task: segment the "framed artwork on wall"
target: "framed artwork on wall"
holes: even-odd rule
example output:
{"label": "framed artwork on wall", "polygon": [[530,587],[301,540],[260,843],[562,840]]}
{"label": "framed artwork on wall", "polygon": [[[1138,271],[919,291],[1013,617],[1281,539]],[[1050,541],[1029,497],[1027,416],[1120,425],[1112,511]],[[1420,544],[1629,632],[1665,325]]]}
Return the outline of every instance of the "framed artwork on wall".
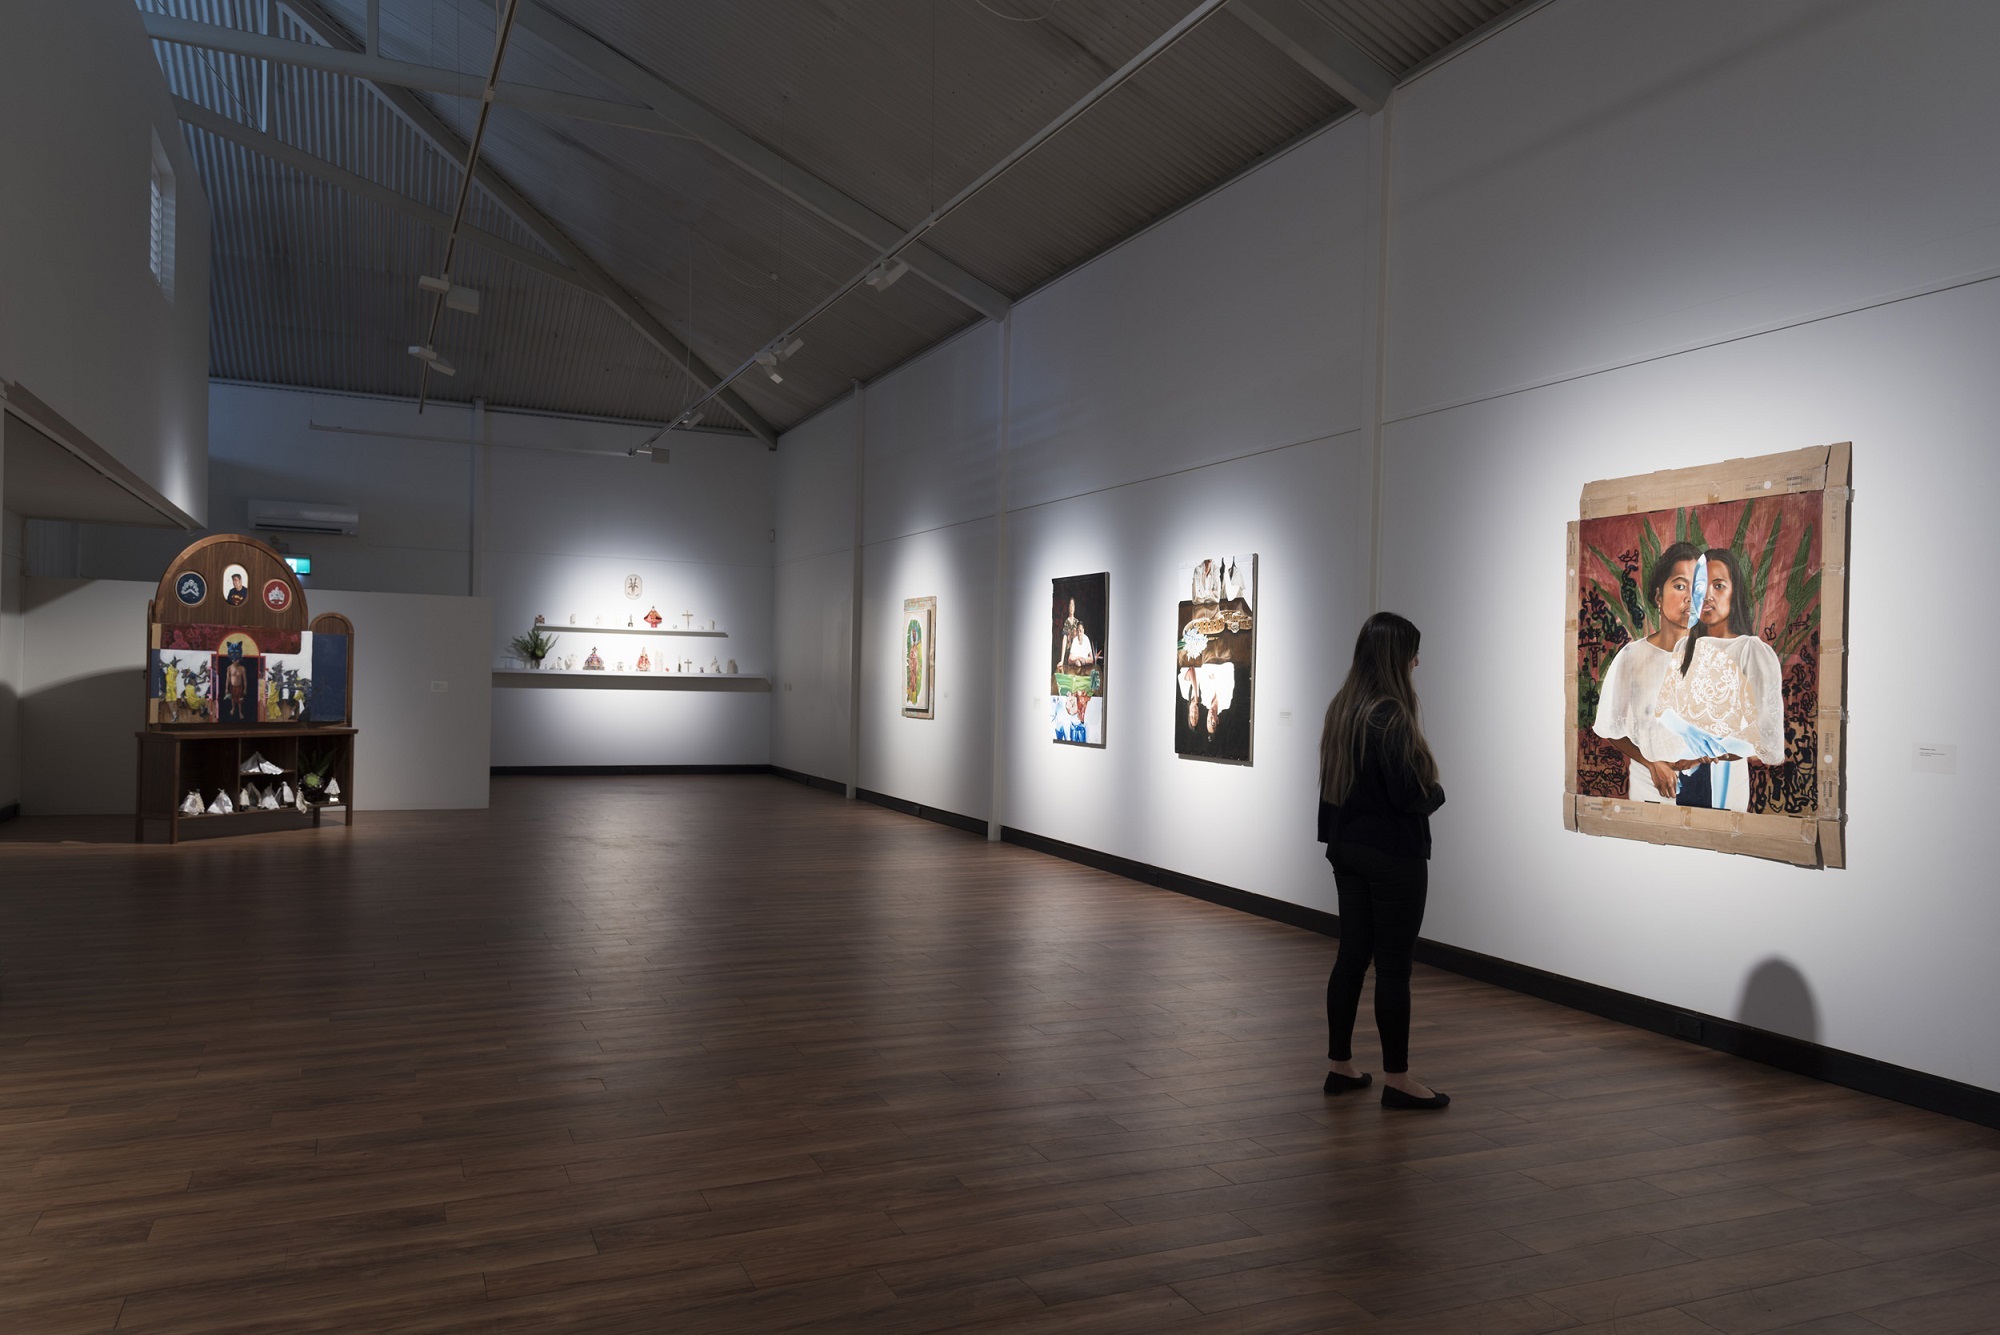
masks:
{"label": "framed artwork on wall", "polygon": [[1253,763],[1257,556],[1253,555],[1211,557],[1181,567],[1178,575],[1175,751],[1182,757],[1248,765]]}
{"label": "framed artwork on wall", "polygon": [[1053,739],[1056,743],[1103,748],[1105,744],[1106,678],[1108,622],[1108,572],[1059,578],[1052,580],[1050,717]]}
{"label": "framed artwork on wall", "polygon": [[1841,444],[1588,484],[1582,492],[1579,519],[1568,526],[1566,670],[1566,828],[1585,833],[1734,852],[1816,867],[1844,866],[1846,585],[1851,445]]}
{"label": "framed artwork on wall", "polygon": [[935,689],[935,645],[936,597],[905,599],[902,639],[903,717],[934,719]]}

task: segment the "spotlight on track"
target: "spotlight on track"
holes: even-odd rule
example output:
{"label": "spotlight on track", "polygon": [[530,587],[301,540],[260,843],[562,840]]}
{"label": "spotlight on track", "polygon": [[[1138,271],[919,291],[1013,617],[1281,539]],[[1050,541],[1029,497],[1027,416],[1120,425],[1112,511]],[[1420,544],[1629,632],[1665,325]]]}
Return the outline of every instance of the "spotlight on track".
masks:
{"label": "spotlight on track", "polygon": [[898,259],[885,258],[877,263],[864,282],[879,292],[884,292],[909,270],[908,262]]}
{"label": "spotlight on track", "polygon": [[475,315],[479,314],[481,295],[478,290],[469,287],[451,284],[448,276],[443,277],[424,275],[419,277],[418,284],[421,290],[444,297],[446,308],[465,313]]}
{"label": "spotlight on track", "polygon": [[434,349],[424,345],[410,345],[407,350],[409,355],[427,364],[433,372],[446,376],[455,376],[455,368],[436,353]]}
{"label": "spotlight on track", "polygon": [[757,354],[754,359],[774,384],[783,384],[783,378],[776,369],[778,364],[792,356],[803,346],[802,340],[795,337],[788,339],[782,335]]}

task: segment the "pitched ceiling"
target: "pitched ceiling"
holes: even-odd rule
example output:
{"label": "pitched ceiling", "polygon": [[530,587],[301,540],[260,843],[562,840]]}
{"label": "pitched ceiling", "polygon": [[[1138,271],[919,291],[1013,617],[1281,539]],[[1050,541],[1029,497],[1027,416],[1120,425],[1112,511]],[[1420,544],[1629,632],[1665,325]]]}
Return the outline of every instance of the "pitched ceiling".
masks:
{"label": "pitched ceiling", "polygon": [[[522,0],[501,75],[535,107],[497,101],[486,129],[466,223],[483,234],[460,248],[451,280],[482,292],[479,315],[446,312],[436,345],[458,374],[430,382],[433,397],[667,422],[715,379],[707,367],[731,370],[866,266],[881,247],[984,172],[1188,14],[1193,0]],[[429,303],[416,278],[437,270],[496,30],[493,0],[379,0],[381,58],[464,74],[464,96],[402,87],[181,41],[155,40],[213,211],[212,374],[219,378],[392,395],[415,394]],[[711,404],[706,423],[781,429],[1193,198],[1351,104],[1238,14],[1242,0],[1204,22],[923,238],[929,259],[884,291],[858,287],[811,324],[777,384],[755,370],[734,382],[742,413]],[[1393,76],[1519,4],[1516,0],[1287,0]],[[363,49],[370,0],[136,0],[141,11],[334,50]],[[551,112],[537,89],[598,101],[588,118]],[[812,182],[782,192],[767,179],[801,172]],[[680,98],[677,124],[661,120],[662,98]]]}

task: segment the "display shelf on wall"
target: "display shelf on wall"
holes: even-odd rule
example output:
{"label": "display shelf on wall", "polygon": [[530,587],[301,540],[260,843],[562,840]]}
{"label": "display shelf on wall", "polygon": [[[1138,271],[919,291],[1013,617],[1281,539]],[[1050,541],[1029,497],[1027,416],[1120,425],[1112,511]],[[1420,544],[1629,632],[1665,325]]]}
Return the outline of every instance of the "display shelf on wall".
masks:
{"label": "display shelf on wall", "polygon": [[723,673],[644,673],[570,669],[494,669],[493,684],[495,688],[540,688],[633,689],[768,693],[771,689],[770,681],[763,677]]}
{"label": "display shelf on wall", "polygon": [[545,623],[530,628],[552,635],[567,634],[606,634],[691,637],[706,638],[728,638],[728,632],[717,630],[709,630],[633,627],[619,627],[560,625]]}

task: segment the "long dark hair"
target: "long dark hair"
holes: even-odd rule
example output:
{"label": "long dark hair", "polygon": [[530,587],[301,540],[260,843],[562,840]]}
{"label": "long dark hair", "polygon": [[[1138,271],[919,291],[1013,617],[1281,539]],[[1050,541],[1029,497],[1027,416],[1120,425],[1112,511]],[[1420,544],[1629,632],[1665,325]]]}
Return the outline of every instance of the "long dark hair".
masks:
{"label": "long dark hair", "polygon": [[[1728,625],[1732,633],[1738,636],[1756,636],[1755,610],[1746,605],[1747,594],[1740,563],[1731,549],[1711,548],[1704,554],[1706,559],[1721,564],[1728,572],[1731,598]],[[1685,675],[1691,663],[1697,641],[1708,633],[1699,618],[1692,618],[1680,671]]]}
{"label": "long dark hair", "polygon": [[1701,549],[1686,541],[1679,541],[1667,547],[1660,553],[1647,577],[1646,600],[1649,617],[1657,608],[1660,624],[1664,627],[1664,616],[1661,601],[1665,584],[1670,578],[1675,567],[1680,563],[1700,559],[1703,554]]}
{"label": "long dark hair", "polygon": [[1375,742],[1390,748],[1386,758],[1391,766],[1413,771],[1426,788],[1438,781],[1438,768],[1418,722],[1418,702],[1410,670],[1420,648],[1420,632],[1410,620],[1391,612],[1376,612],[1362,625],[1348,676],[1326,711],[1321,742],[1321,800],[1340,805],[1348,797],[1359,771],[1377,708],[1388,705],[1386,730],[1377,722]]}

